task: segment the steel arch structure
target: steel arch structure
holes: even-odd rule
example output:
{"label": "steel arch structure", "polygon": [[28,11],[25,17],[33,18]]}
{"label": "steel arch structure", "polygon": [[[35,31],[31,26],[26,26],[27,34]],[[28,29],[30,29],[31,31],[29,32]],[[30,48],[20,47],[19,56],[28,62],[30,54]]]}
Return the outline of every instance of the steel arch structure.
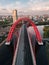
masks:
{"label": "steel arch structure", "polygon": [[26,21],[30,23],[34,30],[36,35],[37,40],[39,45],[43,45],[41,36],[36,26],[33,21],[26,17],[22,18],[19,18],[18,21],[17,19],[10,29],[8,36],[6,40],[6,42],[10,42],[12,37],[12,35],[18,23],[23,20],[24,21]]}

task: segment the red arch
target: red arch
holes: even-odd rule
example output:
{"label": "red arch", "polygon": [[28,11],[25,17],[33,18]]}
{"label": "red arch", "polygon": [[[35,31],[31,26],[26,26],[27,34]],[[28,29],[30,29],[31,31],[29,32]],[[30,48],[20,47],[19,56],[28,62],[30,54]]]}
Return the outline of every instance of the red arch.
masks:
{"label": "red arch", "polygon": [[31,19],[24,17],[26,18],[21,18],[16,21],[12,26],[10,30],[7,38],[7,42],[11,42],[10,41],[12,37],[12,35],[14,31],[16,26],[19,22],[23,20],[29,22],[32,26],[33,27],[36,34],[37,39],[41,44],[42,40],[41,36],[36,26],[32,21],[33,20],[29,20]]}

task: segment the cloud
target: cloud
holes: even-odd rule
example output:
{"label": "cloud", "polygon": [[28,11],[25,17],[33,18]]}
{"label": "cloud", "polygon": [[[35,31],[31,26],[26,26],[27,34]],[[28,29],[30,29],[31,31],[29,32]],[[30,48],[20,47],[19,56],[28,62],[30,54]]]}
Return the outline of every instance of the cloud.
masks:
{"label": "cloud", "polygon": [[31,0],[27,3],[28,5],[27,6],[32,10],[49,10],[49,2],[43,2],[40,0],[35,0],[33,3],[33,0]]}
{"label": "cloud", "polygon": [[[46,10],[49,10],[49,0],[29,0],[27,2],[24,3],[24,2],[22,3],[22,0],[16,0],[13,2],[13,0],[10,1],[10,0],[9,1],[12,3],[8,3],[9,4],[3,5],[3,4],[1,4],[1,2],[0,2],[0,12],[5,11],[3,13],[5,12],[6,14],[7,12],[12,13],[12,11],[13,9],[17,9],[18,10],[18,12],[21,12],[22,13],[23,12],[23,13],[27,13],[28,12],[28,13],[33,11],[46,11]],[[7,0],[4,0],[4,1],[7,1]],[[3,10],[3,9],[6,9],[6,10]],[[3,1],[3,0],[2,0]],[[12,1],[12,2],[11,1]]]}

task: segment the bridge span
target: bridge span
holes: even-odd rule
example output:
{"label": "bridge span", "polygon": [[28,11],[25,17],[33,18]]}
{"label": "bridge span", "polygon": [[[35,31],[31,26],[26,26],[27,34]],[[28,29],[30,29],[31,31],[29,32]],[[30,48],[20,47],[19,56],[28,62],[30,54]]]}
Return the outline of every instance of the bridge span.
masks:
{"label": "bridge span", "polygon": [[[7,38],[6,42],[0,46],[0,64],[3,65],[48,65],[48,63],[46,55],[45,45],[42,40],[39,32],[38,29],[37,29],[35,24],[33,23],[32,22],[30,19],[26,18],[21,18],[23,19],[19,19],[16,23],[15,22],[11,28]],[[18,34],[15,33],[14,35],[14,32],[15,28],[18,22],[22,20],[26,20],[25,21],[27,20],[28,22],[29,20],[34,29],[36,34],[36,36],[32,35],[33,36],[30,35],[27,29],[27,24],[24,23],[21,27],[19,31],[18,30]],[[11,34],[11,35],[10,36],[10,34]]]}

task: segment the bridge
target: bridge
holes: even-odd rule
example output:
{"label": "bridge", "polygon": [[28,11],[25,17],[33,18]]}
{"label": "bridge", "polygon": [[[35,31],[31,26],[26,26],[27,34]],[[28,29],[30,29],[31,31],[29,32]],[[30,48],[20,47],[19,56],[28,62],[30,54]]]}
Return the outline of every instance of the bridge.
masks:
{"label": "bridge", "polygon": [[[46,53],[45,45],[38,30],[36,26],[32,21],[33,20],[29,20],[31,19],[24,17],[26,18],[21,18],[19,19],[14,23],[10,29],[8,36],[6,40],[0,47],[0,64],[3,65],[48,65],[48,63]],[[30,32],[28,30],[28,25],[27,27],[28,24],[27,23],[23,23],[23,24],[17,31],[16,27],[17,25],[20,21],[24,21],[29,22],[29,23],[33,28],[31,29],[34,29],[35,35],[34,34],[30,34]]]}

